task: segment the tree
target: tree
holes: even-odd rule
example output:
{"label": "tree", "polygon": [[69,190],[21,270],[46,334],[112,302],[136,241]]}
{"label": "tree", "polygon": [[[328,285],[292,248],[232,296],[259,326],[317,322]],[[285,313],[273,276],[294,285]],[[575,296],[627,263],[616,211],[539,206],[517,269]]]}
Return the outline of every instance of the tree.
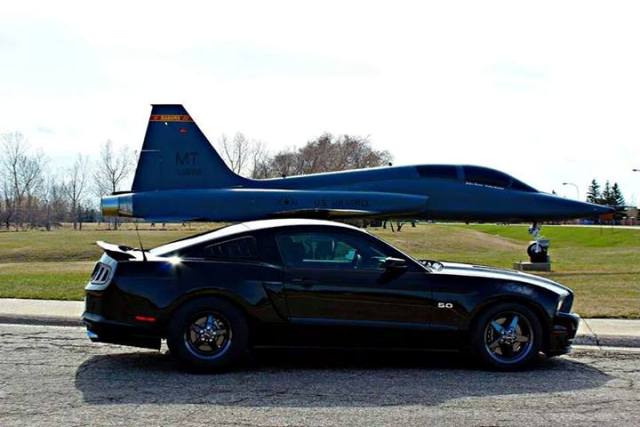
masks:
{"label": "tree", "polygon": [[223,133],[217,142],[218,151],[231,170],[240,175],[255,178],[266,178],[269,156],[264,143],[258,140],[250,140],[243,134],[239,132],[231,139]]}
{"label": "tree", "polygon": [[613,206],[620,207],[625,206],[625,200],[623,195],[617,182],[616,181],[612,187],[611,192]]}
{"label": "tree", "polygon": [[74,230],[78,229],[78,224],[80,229],[82,229],[81,212],[81,203],[86,189],[87,177],[88,159],[80,154],[79,153],[74,163],[67,171],[64,183],[63,188],[68,200],[70,207],[73,226]]}
{"label": "tree", "polygon": [[223,158],[234,172],[238,174],[244,173],[250,158],[251,158],[251,143],[242,133],[237,132],[231,140],[224,134],[219,138],[218,142],[219,150]]}
{"label": "tree", "polygon": [[380,166],[388,164],[392,158],[387,150],[374,150],[371,146],[370,141],[365,137],[346,135],[336,137],[329,133],[325,133],[319,137],[309,142],[298,151],[301,158],[302,169],[299,173],[315,173],[353,169],[357,169]]}
{"label": "tree", "polygon": [[4,222],[8,229],[12,220],[16,228],[22,226],[25,221],[33,223],[35,219],[34,210],[37,205],[36,195],[42,188],[44,181],[44,170],[47,159],[41,151],[32,152],[24,135],[18,132],[13,132],[2,135],[2,150],[5,154],[0,165],[3,183],[3,193],[5,204]]}
{"label": "tree", "polygon": [[253,146],[251,159],[252,161],[252,168],[250,176],[255,179],[268,178],[268,168],[270,156],[268,151],[265,145],[262,141],[253,141]]}
{"label": "tree", "polygon": [[[101,148],[93,176],[95,192],[100,197],[114,193],[118,191],[131,174],[135,163],[135,156],[129,148],[124,146],[116,152],[113,147],[112,141],[107,140]],[[113,223],[116,230],[118,226],[117,218]]]}
{"label": "tree", "polygon": [[600,186],[596,180],[595,178],[594,178],[589,186],[587,190],[586,201],[592,203],[600,203],[601,195],[600,190]]}
{"label": "tree", "polygon": [[50,231],[53,225],[57,225],[65,220],[67,209],[64,185],[54,175],[50,175],[47,180],[42,199],[44,214],[44,225],[47,231]]}
{"label": "tree", "polygon": [[329,133],[325,133],[317,138],[309,141],[299,149],[291,148],[281,151],[272,157],[266,170],[267,177],[273,177],[316,173],[373,167],[386,165],[392,160],[389,152],[385,150],[376,150],[372,148],[369,140],[365,137],[346,135],[336,137]]}
{"label": "tree", "polygon": [[98,196],[102,196],[112,194],[118,191],[127,178],[131,175],[135,162],[134,153],[126,146],[121,147],[116,153],[111,140],[108,140],[102,145],[93,176],[96,191]]}
{"label": "tree", "polygon": [[605,181],[605,185],[601,195],[601,198],[599,203],[605,205],[614,206],[615,204],[615,200],[609,180]]}
{"label": "tree", "polygon": [[12,207],[11,189],[10,188],[9,181],[2,177],[2,186],[0,187],[0,191],[2,191],[2,200],[0,203],[2,204],[0,212],[0,219],[7,229],[9,229],[13,210]]}
{"label": "tree", "polygon": [[276,177],[284,177],[292,175],[297,175],[302,173],[303,160],[299,153],[293,149],[290,149],[281,151],[272,157],[267,168],[267,172],[263,178]]}

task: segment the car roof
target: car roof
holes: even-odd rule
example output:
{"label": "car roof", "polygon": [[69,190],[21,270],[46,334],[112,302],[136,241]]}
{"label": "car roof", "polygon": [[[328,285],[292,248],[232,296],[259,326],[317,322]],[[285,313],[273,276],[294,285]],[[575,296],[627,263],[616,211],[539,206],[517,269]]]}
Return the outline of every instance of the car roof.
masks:
{"label": "car roof", "polygon": [[339,227],[358,230],[358,228],[347,224],[324,220],[306,219],[268,219],[251,221],[235,224],[224,227],[205,233],[166,244],[150,250],[150,253],[161,256],[181,249],[209,241],[232,236],[246,232],[273,228],[277,228],[299,226],[316,226]]}
{"label": "car roof", "polygon": [[252,230],[256,230],[270,228],[293,226],[318,225],[319,226],[335,226],[354,229],[358,228],[351,225],[332,221],[312,219],[301,219],[289,218],[287,219],[276,219],[258,220],[245,222],[237,225],[243,225]]}

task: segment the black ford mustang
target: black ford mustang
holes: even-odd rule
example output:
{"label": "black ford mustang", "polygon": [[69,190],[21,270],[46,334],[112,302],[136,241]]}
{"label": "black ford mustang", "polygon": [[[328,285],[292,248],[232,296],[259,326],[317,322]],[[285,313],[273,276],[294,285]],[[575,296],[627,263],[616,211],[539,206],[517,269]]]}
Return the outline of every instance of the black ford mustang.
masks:
{"label": "black ford mustang", "polygon": [[519,368],[534,360],[540,351],[552,356],[566,353],[576,333],[579,317],[570,312],[574,294],[567,288],[547,279],[512,271],[486,267],[414,259],[368,233],[347,225],[325,221],[289,219],[245,222],[167,244],[145,252],[131,248],[98,242],[105,252],[95,268],[86,290],[86,310],[82,317],[91,339],[95,341],[154,348],[165,338],[172,355],[188,367],[205,370],[224,368],[241,359],[250,349],[263,346],[375,347],[446,349],[468,349],[485,365],[500,369]]}

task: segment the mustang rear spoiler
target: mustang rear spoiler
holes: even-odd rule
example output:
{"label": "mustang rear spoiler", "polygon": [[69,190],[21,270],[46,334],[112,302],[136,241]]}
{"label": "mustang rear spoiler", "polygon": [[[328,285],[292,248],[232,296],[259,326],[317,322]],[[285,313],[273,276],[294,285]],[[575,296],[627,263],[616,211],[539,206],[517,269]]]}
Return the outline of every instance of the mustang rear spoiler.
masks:
{"label": "mustang rear spoiler", "polygon": [[112,258],[118,261],[123,261],[136,258],[136,256],[133,252],[135,249],[127,246],[111,244],[103,241],[97,241],[96,244],[108,255]]}

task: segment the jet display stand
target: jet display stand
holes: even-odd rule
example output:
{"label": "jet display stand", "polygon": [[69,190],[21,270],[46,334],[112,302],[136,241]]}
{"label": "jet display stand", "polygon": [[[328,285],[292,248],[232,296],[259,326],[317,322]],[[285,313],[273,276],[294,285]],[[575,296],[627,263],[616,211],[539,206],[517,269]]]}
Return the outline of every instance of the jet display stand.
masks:
{"label": "jet display stand", "polygon": [[551,272],[551,260],[548,254],[550,243],[549,239],[543,239],[540,233],[541,226],[535,223],[528,230],[534,239],[534,240],[529,243],[527,250],[530,260],[526,262],[521,261],[513,264],[513,268],[520,271],[536,271]]}

